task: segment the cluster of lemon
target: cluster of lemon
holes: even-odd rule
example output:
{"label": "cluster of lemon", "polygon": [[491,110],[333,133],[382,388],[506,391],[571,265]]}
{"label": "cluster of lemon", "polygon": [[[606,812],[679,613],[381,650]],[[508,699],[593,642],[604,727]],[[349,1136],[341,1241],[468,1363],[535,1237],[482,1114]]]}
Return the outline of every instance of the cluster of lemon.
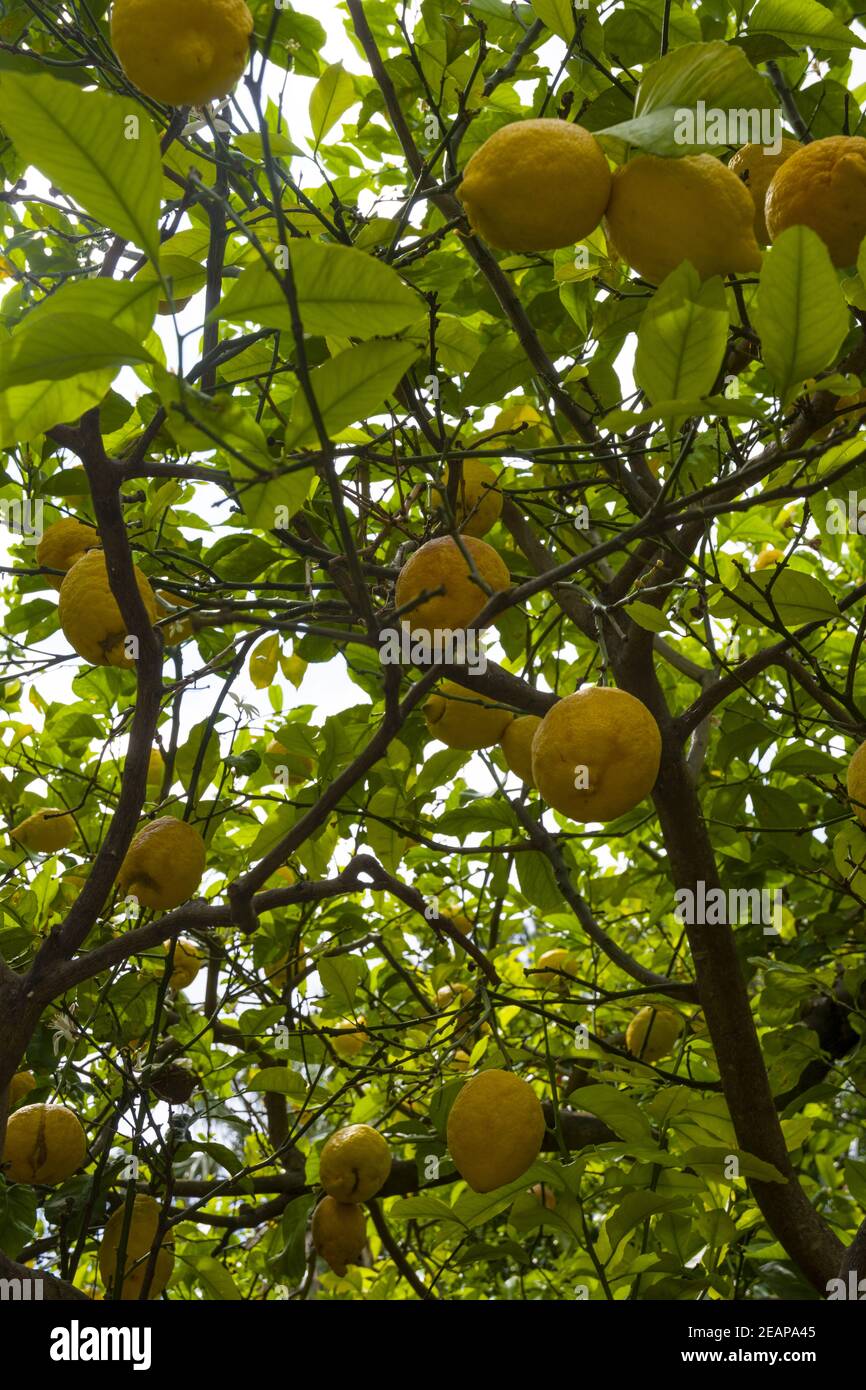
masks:
{"label": "cluster of lemon", "polygon": [[597,139],[582,126],[556,119],[530,119],[506,125],[489,138],[469,159],[459,193],[473,230],[498,249],[513,252],[543,252],[571,246],[589,236],[602,222],[611,248],[650,283],[659,284],[682,260],[690,260],[702,277],[756,271],[761,265],[761,248],[792,226],[808,226],[822,238],[836,267],[853,265],[866,230],[866,138],[833,136],[803,145],[785,138],[778,154],[765,154],[762,146],[747,144],[726,164],[708,154],[671,159],[641,153],[612,173]]}
{"label": "cluster of lemon", "polygon": [[[544,717],[528,715],[517,718],[503,704],[446,680],[425,704],[425,716],[430,732],[449,747],[470,750],[501,745],[508,767],[530,786],[537,787],[543,799],[553,808],[577,821],[610,821],[633,809],[650,793],[658,775],[663,742],[657,721],[644,703],[627,692],[612,687],[589,687],[559,700]],[[413,633],[475,628],[492,595],[505,591],[511,583],[507,568],[497,551],[479,536],[465,533],[431,539],[411,555],[398,575],[395,597],[398,611]],[[473,476],[479,487],[491,486],[476,471]]]}

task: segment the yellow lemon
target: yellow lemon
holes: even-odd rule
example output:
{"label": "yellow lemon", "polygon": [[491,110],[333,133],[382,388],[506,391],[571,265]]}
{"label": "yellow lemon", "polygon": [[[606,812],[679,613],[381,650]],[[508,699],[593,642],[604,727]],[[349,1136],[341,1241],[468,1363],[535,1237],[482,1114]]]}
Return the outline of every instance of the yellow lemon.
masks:
{"label": "yellow lemon", "polygon": [[652,1063],[669,1054],[682,1030],[682,1020],[678,1015],[667,1009],[648,1006],[639,1011],[629,1023],[626,1034],[626,1045],[629,1052],[640,1060]]}
{"label": "yellow lemon", "polygon": [[[161,1207],[158,1202],[148,1195],[140,1194],[135,1197],[126,1241],[123,1279],[120,1297],[123,1301],[138,1300],[144,1287],[151,1261],[151,1255],[158,1233]],[[121,1206],[111,1217],[106,1225],[99,1251],[99,1268],[101,1278],[107,1293],[113,1293],[117,1272],[118,1259],[125,1218],[125,1206]],[[148,1299],[156,1299],[161,1295],[172,1273],[174,1262],[171,1232],[165,1232],[161,1241],[147,1295]]]}
{"label": "yellow lemon", "polygon": [[855,264],[861,242],[866,234],[866,139],[858,136],[833,136],[807,143],[782,164],[772,179],[766,196],[765,213],[770,237],[773,242],[788,228],[798,225],[808,226],[823,240],[836,267],[846,267]]}
{"label": "yellow lemon", "polygon": [[519,1178],[531,1165],[539,1154],[545,1130],[543,1109],[531,1086],[513,1073],[491,1068],[472,1077],[461,1090],[450,1110],[447,1123],[447,1145],[456,1168],[474,1191],[485,1194]]}
{"label": "yellow lemon", "polygon": [[244,0],[154,0],[114,0],[111,18],[111,39],[115,54],[129,80],[141,91],[157,101],[171,105],[198,105],[227,96],[246,69],[253,18]]}
{"label": "yellow lemon", "polygon": [[424,707],[424,717],[431,733],[450,748],[470,750],[491,747],[497,743],[513,716],[491,699],[446,680],[440,686],[439,690],[431,694]]}
{"label": "yellow lemon", "polygon": [[728,167],[745,184],[752,198],[755,210],[754,229],[756,241],[762,246],[766,246],[770,240],[765,218],[765,201],[770,182],[781,165],[801,148],[800,142],[787,138],[782,138],[780,151],[776,154],[766,154],[762,145],[748,143],[739,149],[730,159]]}
{"label": "yellow lemon", "polygon": [[390,1150],[386,1140],[377,1130],[367,1124],[354,1124],[339,1129],[327,1141],[322,1151],[320,1161],[320,1181],[327,1194],[340,1202],[359,1203],[367,1201],[380,1190],[390,1173],[392,1162]]}
{"label": "yellow lemon", "polygon": [[754,207],[750,194],[738,177],[716,158],[706,154],[676,159],[641,154],[616,171],[604,221],[608,240],[621,258],[651,284],[659,283],[684,260],[690,261],[702,278],[759,270],[762,256],[753,232]]}
{"label": "yellow lemon", "polygon": [[120,869],[118,883],[123,894],[133,896],[145,907],[161,910],[174,908],[187,901],[197,890],[205,869],[206,851],[201,835],[194,826],[171,817],[162,817],[147,824],[131,843]]}
{"label": "yellow lemon", "polygon": [[[472,569],[454,538],[449,536],[428,541],[411,555],[401,570],[397,580],[395,595],[397,608],[412,607],[402,617],[413,631],[455,630],[470,627],[489,601],[489,596],[473,576]],[[461,542],[479,578],[495,593],[509,588],[510,579],[507,568],[498,553],[482,539],[463,535]],[[432,596],[418,602],[424,592]]]}
{"label": "yellow lemon", "polygon": [[[471,1014],[467,1011],[474,999],[474,991],[466,985],[450,983],[438,988],[436,995],[436,1004],[439,1011],[448,1015],[440,1024],[440,1028],[452,1029],[457,1032],[463,1032],[471,1024]],[[453,1011],[459,1006],[463,1011],[454,1016]]]}
{"label": "yellow lemon", "polygon": [[[126,653],[127,628],[109,583],[105,557],[101,550],[91,550],[74,563],[62,581],[59,602],[59,621],[64,634],[76,652],[92,665],[108,665],[131,668],[135,661]],[[135,580],[150,622],[155,622],[157,617],[157,603],[149,582],[137,566],[133,566]]]}
{"label": "yellow lemon", "polygon": [[542,954],[539,958],[537,964],[539,968],[546,967],[539,973],[533,973],[529,978],[529,982],[554,989],[559,992],[566,992],[568,988],[568,980],[564,976],[575,978],[577,973],[577,962],[568,950],[563,948],[554,948]]}
{"label": "yellow lemon", "polygon": [[355,1203],[342,1203],[327,1195],[318,1204],[314,1210],[311,1229],[313,1245],[317,1253],[338,1276],[345,1276],[349,1264],[358,1264],[367,1241],[366,1220],[361,1206]]}
{"label": "yellow lemon", "polygon": [[3,1158],[7,1180],[11,1182],[38,1185],[55,1185],[72,1176],[82,1165],[86,1156],[86,1137],[78,1116],[70,1109],[56,1104],[35,1104],[14,1110],[8,1121]]}
{"label": "yellow lemon", "polygon": [[526,715],[517,718],[508,724],[503,733],[500,742],[508,769],[529,786],[534,788],[535,784],[532,772],[531,749],[534,736],[542,721],[540,716]]}
{"label": "yellow lemon", "polygon": [[[169,982],[172,989],[177,991],[188,987],[195,979],[203,965],[203,956],[195,942],[180,937],[175,944],[172,971]],[[171,950],[171,942],[166,942],[163,948],[167,956]]]}
{"label": "yellow lemon", "polygon": [[[337,1054],[345,1060],[350,1060],[361,1052],[369,1041],[369,1037],[362,1027],[358,1027],[349,1022],[342,1022],[335,1025],[338,1033],[329,1035],[329,1043]],[[365,1022],[364,1016],[359,1016],[358,1023],[362,1026]]]}
{"label": "yellow lemon", "polygon": [[[65,572],[90,549],[100,546],[99,534],[95,528],[74,518],[65,518],[47,527],[35,551],[36,562],[41,568]],[[46,575],[46,582],[53,588],[60,591],[63,576]]]}
{"label": "yellow lemon", "polygon": [[784,558],[784,553],[775,547],[767,545],[760,553],[756,559],[752,567],[753,571],[760,571],[776,564]]}
{"label": "yellow lemon", "polygon": [[449,1069],[464,1072],[469,1070],[471,1066],[471,1058],[469,1053],[462,1049],[458,1049],[448,1061],[447,1065]]}
{"label": "yellow lemon", "polygon": [[590,132],[575,123],[541,117],[512,123],[495,132],[470,158],[458,194],[465,208],[472,229],[497,249],[514,252],[549,251],[572,245],[590,234],[599,224],[610,196],[611,174],[600,144]]}
{"label": "yellow lemon", "polygon": [[165,770],[165,763],[161,751],[157,748],[153,748],[149,756],[147,776],[147,787],[152,790],[160,790]]}
{"label": "yellow lemon", "polygon": [[847,773],[847,788],[848,796],[852,804],[852,811],[861,824],[866,825],[866,741],[856,749],[849,763]]}
{"label": "yellow lemon", "polygon": [[10,1108],[18,1105],[25,1096],[36,1087],[36,1081],[31,1071],[25,1071],[14,1074],[9,1089],[9,1100]]}
{"label": "yellow lemon", "polygon": [[10,832],[10,837],[28,850],[35,853],[52,853],[69,846],[76,837],[77,831],[74,819],[71,815],[57,808],[44,808],[24,820]]}
{"label": "yellow lemon", "polygon": [[658,774],[661,756],[661,735],[655,719],[643,703],[626,692],[610,687],[587,687],[558,702],[543,719],[532,741],[532,768],[538,790],[545,801],[562,814],[580,822],[613,820],[634,808],[651,792]]}
{"label": "yellow lemon", "polygon": [[[497,488],[497,473],[486,461],[475,459],[464,459],[462,465],[462,474],[458,484],[454,509],[454,516],[460,533],[478,538],[485,535],[499,519],[503,503],[502,493]],[[443,491],[436,490],[436,494],[442,504],[448,495],[451,470],[450,465],[445,466]]]}

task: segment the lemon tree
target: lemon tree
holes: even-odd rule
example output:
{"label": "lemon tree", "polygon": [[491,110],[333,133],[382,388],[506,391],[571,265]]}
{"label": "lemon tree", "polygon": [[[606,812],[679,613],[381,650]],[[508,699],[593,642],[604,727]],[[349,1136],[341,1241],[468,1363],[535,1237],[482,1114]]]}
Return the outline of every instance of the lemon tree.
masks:
{"label": "lemon tree", "polygon": [[0,686],[0,1279],[47,1280],[52,1301],[585,1301],[690,1308],[832,1298],[841,1270],[866,1279],[866,961],[866,490],[866,132],[861,112],[864,32],[853,11],[803,0],[578,6],[564,0],[304,3],[142,0],[44,5],[0,6]]}

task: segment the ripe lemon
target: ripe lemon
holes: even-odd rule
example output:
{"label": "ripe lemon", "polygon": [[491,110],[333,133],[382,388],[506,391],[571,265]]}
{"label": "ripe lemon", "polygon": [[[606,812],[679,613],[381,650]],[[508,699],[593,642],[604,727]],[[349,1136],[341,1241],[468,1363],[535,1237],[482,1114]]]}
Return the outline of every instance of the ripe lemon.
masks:
{"label": "ripe lemon", "polygon": [[366,1229],[366,1220],[362,1209],[358,1204],[337,1202],[332,1196],[326,1196],[318,1204],[313,1213],[311,1230],[313,1245],[316,1251],[337,1275],[345,1276],[349,1264],[358,1264],[367,1240]]}
{"label": "ripe lemon", "polygon": [[491,699],[449,681],[443,681],[438,691],[432,693],[424,706],[424,716],[430,732],[448,747],[467,750],[492,747],[499,741],[513,716]]}
{"label": "ripe lemon", "polygon": [[765,218],[765,198],[770,183],[780,166],[801,148],[800,142],[783,137],[779,154],[765,154],[763,146],[749,143],[739,149],[731,158],[727,166],[747,187],[753,201],[755,212],[753,225],[756,240],[760,246],[766,246],[770,240]]}
{"label": "ripe lemon", "polygon": [[542,720],[532,743],[532,768],[538,790],[545,801],[562,814],[581,822],[614,820],[637,806],[651,791],[658,774],[661,756],[661,735],[655,719],[643,703],[626,692],[610,687],[587,687],[558,702]]}
{"label": "ripe lemon", "polygon": [[563,120],[542,118],[513,122],[494,133],[470,158],[458,194],[465,208],[472,229],[497,249],[514,252],[550,251],[569,246],[586,237],[599,225],[610,195],[611,177],[607,161],[595,137],[581,126]]}
{"label": "ripe lemon", "polygon": [[517,718],[507,725],[500,741],[506,763],[510,771],[520,778],[527,786],[534,787],[535,783],[532,772],[531,753],[533,738],[542,721],[539,716],[528,715]]}
{"label": "ripe lemon", "polygon": [[766,545],[757,557],[752,567],[753,571],[757,572],[776,564],[784,558],[784,553],[774,546]]}
{"label": "ripe lemon", "polygon": [[84,1162],[86,1155],[86,1137],[80,1121],[72,1110],[60,1105],[34,1104],[14,1110],[8,1121],[3,1158],[7,1181],[36,1185],[55,1185],[72,1176]]}
{"label": "ripe lemon", "polygon": [[25,1096],[36,1087],[36,1079],[30,1071],[24,1071],[14,1074],[9,1089],[9,1107],[17,1106]]}
{"label": "ripe lemon", "polygon": [[640,1060],[652,1063],[669,1054],[682,1029],[682,1020],[678,1015],[667,1009],[648,1006],[640,1010],[629,1023],[626,1034],[626,1045],[629,1052]]}
{"label": "ripe lemon", "polygon": [[390,1173],[392,1162],[390,1150],[386,1140],[377,1130],[365,1124],[353,1124],[340,1129],[330,1136],[322,1151],[320,1161],[320,1181],[327,1194],[340,1202],[359,1203],[367,1201],[380,1190]]}
{"label": "ripe lemon", "polygon": [[[139,1300],[150,1264],[150,1257],[158,1232],[161,1206],[151,1196],[140,1194],[135,1197],[125,1250],[124,1272],[120,1297],[123,1301]],[[107,1222],[99,1251],[99,1268],[101,1278],[107,1293],[112,1293],[117,1275],[118,1258],[125,1217],[125,1207],[121,1206]],[[165,1232],[161,1241],[147,1295],[148,1299],[156,1299],[161,1295],[172,1273],[174,1262],[171,1232]]]}
{"label": "ripe lemon", "polygon": [[544,987],[551,988],[561,993],[567,992],[568,980],[564,976],[575,978],[577,973],[577,962],[568,950],[563,948],[555,948],[544,953],[540,956],[537,963],[538,967],[548,967],[539,973],[533,973],[529,978],[530,983],[536,983]]}
{"label": "ripe lemon", "polygon": [[111,19],[111,39],[115,54],[129,80],[141,91],[157,101],[171,105],[198,105],[227,96],[242,75],[247,64],[253,17],[243,0],[148,0],[114,0]]}
{"label": "ripe lemon", "polygon": [[539,1155],[545,1130],[545,1123],[541,1104],[531,1086],[513,1073],[491,1068],[472,1077],[461,1090],[450,1110],[447,1123],[447,1145],[456,1168],[474,1191],[485,1194],[521,1177]]}
{"label": "ripe lemon", "polygon": [[861,824],[866,825],[866,741],[857,748],[850,761],[847,772],[847,792],[852,805],[852,811]]}
{"label": "ripe lemon", "polygon": [[[447,536],[428,541],[411,555],[401,570],[397,580],[395,598],[398,609],[415,604],[403,617],[413,631],[425,631],[431,634],[436,631],[462,629],[470,626],[488,602],[488,595],[475,579],[468,563],[453,537]],[[508,589],[510,580],[507,568],[498,553],[482,539],[464,535],[462,543],[478,575],[494,593]],[[435,595],[418,603],[419,596],[426,592]]]}
{"label": "ripe lemon", "polygon": [[[60,624],[67,639],[78,654],[93,665],[110,665],[130,669],[135,663],[125,652],[127,628],[109,583],[105,557],[101,550],[91,550],[74,563],[61,583],[59,603]],[[150,621],[155,623],[157,616],[157,603],[149,582],[137,566],[133,566],[136,583]]]}
{"label": "ripe lemon", "polygon": [[[61,571],[65,574],[88,550],[100,545],[99,535],[95,528],[74,518],[65,518],[47,527],[35,551],[36,562],[42,568]],[[63,579],[53,575],[46,575],[46,582],[53,588],[59,591]]]}
{"label": "ripe lemon", "polygon": [[165,770],[165,763],[161,751],[157,748],[153,748],[149,756],[147,776],[146,780],[148,789],[158,791],[161,787]]}
{"label": "ripe lemon", "polygon": [[754,206],[747,189],[736,175],[710,154],[675,159],[641,154],[616,171],[605,217],[606,236],[621,258],[649,283],[658,284],[686,258],[703,278],[759,270],[762,256],[753,232]]}
{"label": "ripe lemon", "polygon": [[[475,459],[464,459],[462,465],[462,474],[458,484],[454,510],[455,520],[460,533],[478,538],[482,537],[492,528],[501,514],[503,503],[502,493],[497,488],[497,473],[486,461]],[[446,464],[443,491],[435,490],[440,503],[444,503],[450,479],[450,465]]]}
{"label": "ripe lemon", "polygon": [[204,872],[206,857],[205,845],[199,832],[194,826],[171,817],[162,817],[147,824],[131,843],[120,869],[118,883],[123,894],[136,897],[143,906],[162,910],[174,908],[187,901],[197,889]]}
{"label": "ripe lemon", "polygon": [[[203,956],[197,947],[195,942],[180,937],[175,944],[172,971],[169,982],[172,989],[176,991],[186,988],[195,980],[203,964]],[[166,942],[163,948],[167,956],[171,950],[171,942]]]}
{"label": "ripe lemon", "polygon": [[861,241],[866,235],[866,139],[858,136],[832,136],[806,144],[781,165],[771,181],[766,197],[765,214],[770,237],[774,241],[789,227],[803,225],[812,229],[825,243],[835,266],[846,267],[855,264]]}
{"label": "ripe lemon", "polygon": [[[350,1060],[363,1050],[369,1040],[369,1035],[360,1028],[349,1022],[342,1022],[335,1025],[338,1033],[329,1035],[329,1041],[335,1052],[344,1060]],[[363,1025],[365,1021],[364,1016],[359,1016],[358,1023]]]}
{"label": "ripe lemon", "polygon": [[57,808],[44,808],[27,818],[10,832],[10,837],[28,850],[35,853],[50,853],[68,847],[76,837],[77,831],[74,819],[71,815]]}

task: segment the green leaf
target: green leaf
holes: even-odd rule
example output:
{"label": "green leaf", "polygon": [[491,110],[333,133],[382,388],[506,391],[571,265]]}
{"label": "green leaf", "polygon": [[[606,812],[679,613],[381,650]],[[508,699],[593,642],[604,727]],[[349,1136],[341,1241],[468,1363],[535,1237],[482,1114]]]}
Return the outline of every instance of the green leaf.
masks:
{"label": "green leaf", "polygon": [[625,610],[635,623],[643,629],[657,633],[664,632],[669,625],[668,621],[664,613],[639,599],[625,605]]}
{"label": "green leaf", "polygon": [[159,296],[155,283],[144,283],[143,277],[131,282],[99,278],[71,282],[62,286],[54,293],[44,298],[28,313],[15,335],[40,320],[56,315],[80,315],[90,318],[104,319],[141,343],[152,328]]}
{"label": "green leaf", "polygon": [[228,1270],[216,1259],[210,1255],[203,1255],[196,1252],[194,1245],[188,1243],[185,1249],[185,1258],[193,1267],[198,1280],[206,1297],[215,1301],[237,1302],[242,1300],[243,1295]]}
{"label": "green leaf", "polygon": [[652,1139],[651,1127],[646,1117],[636,1104],[622,1092],[606,1085],[596,1085],[581,1088],[579,1094],[581,1109],[589,1111],[608,1124],[613,1131],[623,1139],[644,1144]]}
{"label": "green leaf", "polygon": [[328,67],[314,87],[310,99],[309,114],[316,147],[339,119],[358,99],[354,78],[344,70],[342,63],[338,62]]}
{"label": "green leaf", "polygon": [[845,1162],[844,1169],[846,1183],[852,1196],[862,1211],[866,1213],[866,1161],[848,1158]]}
{"label": "green leaf", "polygon": [[[714,616],[733,616],[755,618],[744,606],[749,606],[758,621],[773,622],[773,608],[785,627],[797,627],[811,622],[835,618],[838,614],[837,602],[820,581],[800,571],[787,568],[781,573],[765,570],[743,578],[737,585],[730,596],[725,595],[711,604]],[[769,590],[773,607],[764,592]]]}
{"label": "green leaf", "polygon": [[787,403],[804,380],[814,376],[832,363],[848,330],[849,313],[826,247],[816,233],[806,226],[795,226],[784,231],[764,257],[753,318],[761,338],[765,366],[783,403]]}
{"label": "green leaf", "polygon": [[694,285],[689,293],[685,288],[692,267],[687,264],[685,277],[681,267],[671,273],[654,294],[640,323],[635,361],[635,379],[651,401],[699,398],[710,390],[719,372],[727,342],[728,314],[723,295],[719,296],[720,282],[712,279],[702,286]]}
{"label": "green leaf", "polygon": [[[379,412],[417,356],[417,347],[398,342],[376,341],[351,348],[339,354],[311,373],[310,382],[328,433],[332,437],[347,426]],[[295,398],[291,418],[286,429],[285,446],[288,452],[316,443],[318,438],[306,399],[300,391]]]}
{"label": "green leaf", "polygon": [[560,911],[563,907],[562,892],[556,882],[553,870],[547,857],[537,851],[529,851],[515,856],[517,875],[521,891],[530,903],[542,913]]}
{"label": "green leaf", "polygon": [[5,390],[0,394],[0,448],[32,440],[57,424],[74,422],[84,413],[98,405],[105,396],[116,373],[113,368],[57,382],[38,381]]}
{"label": "green leaf", "polygon": [[112,377],[123,365],[140,365],[154,362],[153,356],[132,337],[108,321],[87,316],[57,313],[26,320],[12,336],[10,350],[0,371],[0,391],[36,382],[61,380],[110,368]]}
{"label": "green leaf", "polygon": [[[424,306],[417,294],[406,286],[394,270],[367,254],[353,248],[299,239],[289,244],[289,254],[298,296],[300,315],[306,333],[365,339],[401,332],[425,314]],[[242,275],[214,311],[213,316],[236,322],[252,321],[266,327],[291,331],[292,323],[287,301],[278,281],[263,262],[257,262]]]}
{"label": "green leaf", "polygon": [[323,988],[343,1006],[351,1008],[360,983],[367,976],[367,968],[364,962],[356,957],[348,954],[337,956],[322,956],[317,963],[318,972]]}
{"label": "green leaf", "polygon": [[159,253],[158,221],[162,183],[160,152],[156,134],[138,102],[102,92],[86,92],[47,75],[29,76],[7,73],[0,75],[0,119],[21,157],[77,202],[93,218],[142,249],[155,261]]}
{"label": "green leaf", "polygon": [[569,44],[575,38],[576,18],[572,0],[531,0],[532,9],[539,20],[543,22],[548,29]]}
{"label": "green leaf", "polygon": [[[756,72],[741,49],[719,40],[707,43],[688,44],[672,50],[646,68],[642,76],[635,101],[635,116],[667,108],[694,108],[699,100],[708,109],[774,108],[776,104],[770,83]],[[750,133],[743,136],[742,144],[753,138]]]}
{"label": "green leaf", "polygon": [[251,1076],[246,1087],[253,1092],[268,1092],[294,1096],[299,1098],[306,1095],[307,1087],[303,1077],[297,1072],[286,1066],[275,1066],[262,1069]]}
{"label": "green leaf", "polygon": [[431,1220],[444,1223],[464,1224],[447,1203],[432,1196],[423,1195],[395,1200],[388,1208],[388,1218],[399,1220]]}
{"label": "green leaf", "polygon": [[468,804],[445,813],[437,819],[437,831],[449,836],[461,835],[473,831],[490,831],[500,829],[512,829],[515,824],[514,814],[509,804],[492,798],[477,798]]}
{"label": "green leaf", "polygon": [[823,52],[848,53],[851,48],[865,48],[866,43],[858,37],[829,10],[815,0],[760,0],[748,20],[748,31],[750,36],[765,34],[779,38],[795,49],[807,47]]}
{"label": "green leaf", "polygon": [[462,395],[467,404],[484,405],[501,400],[517,387],[528,382],[532,374],[532,368],[522,347],[516,342],[508,340],[496,343],[483,353],[471,371],[463,387]]}

